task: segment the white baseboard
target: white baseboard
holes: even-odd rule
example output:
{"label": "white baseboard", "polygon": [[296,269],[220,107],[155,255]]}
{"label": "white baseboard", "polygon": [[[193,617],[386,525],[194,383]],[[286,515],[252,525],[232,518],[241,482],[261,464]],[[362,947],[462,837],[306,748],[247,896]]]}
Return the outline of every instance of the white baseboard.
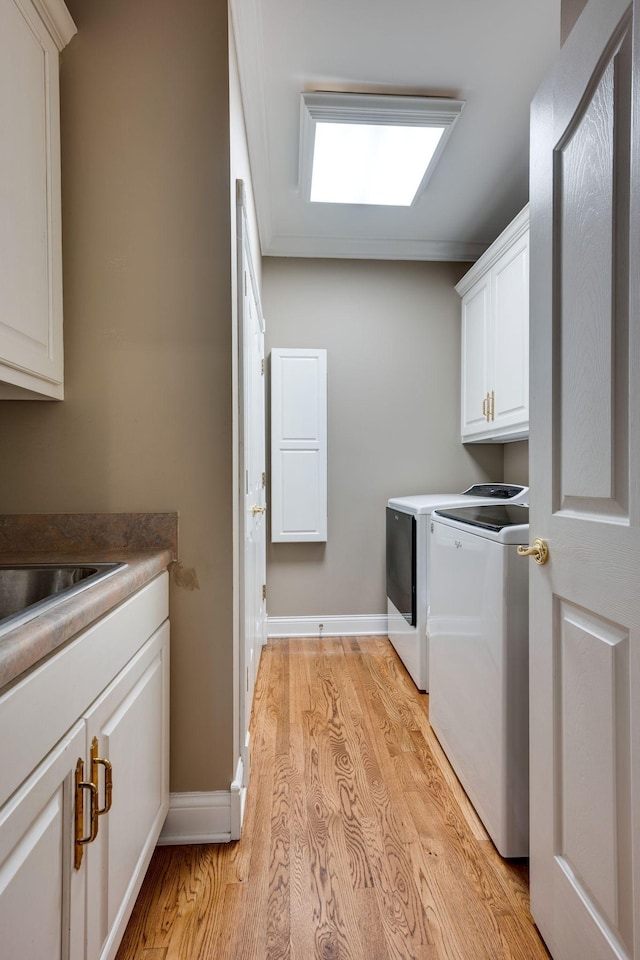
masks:
{"label": "white baseboard", "polygon": [[335,636],[382,636],[387,635],[387,614],[379,615],[316,616],[294,617],[268,617],[268,638]]}
{"label": "white baseboard", "polygon": [[213,791],[211,792],[190,792],[170,794],[169,811],[157,845],[168,845],[217,842],[227,842],[231,840],[231,791]]}
{"label": "white baseboard", "polygon": [[[244,814],[247,788],[244,782],[244,774],[242,757],[240,757],[237,764],[235,777],[230,789],[230,840],[236,840],[240,839]],[[247,743],[249,738],[249,734],[247,734]]]}
{"label": "white baseboard", "polygon": [[170,845],[227,842],[240,838],[246,797],[246,788],[243,784],[243,771],[242,760],[238,759],[235,778],[229,791],[171,793],[169,799],[169,810],[157,845]]}

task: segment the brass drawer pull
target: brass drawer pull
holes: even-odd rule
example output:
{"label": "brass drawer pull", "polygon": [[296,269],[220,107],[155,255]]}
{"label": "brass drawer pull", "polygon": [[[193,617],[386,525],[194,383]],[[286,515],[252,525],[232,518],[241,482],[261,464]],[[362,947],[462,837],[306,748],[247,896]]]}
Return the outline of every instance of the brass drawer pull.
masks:
{"label": "brass drawer pull", "polygon": [[112,776],[112,765],[110,761],[104,758],[98,757],[98,740],[95,736],[92,741],[91,748],[92,780],[98,793],[99,787],[99,765],[104,768],[105,801],[103,807],[97,809],[97,815],[100,816],[108,813],[111,808],[112,804],[113,781]]}
{"label": "brass drawer pull", "polygon": [[[74,863],[75,869],[79,869],[82,861],[84,845],[93,842],[98,834],[97,786],[92,782],[83,780],[84,772],[84,763],[82,759],[78,759],[75,772],[75,858]],[[89,836],[84,837],[84,790],[90,791],[90,808],[91,826]]]}

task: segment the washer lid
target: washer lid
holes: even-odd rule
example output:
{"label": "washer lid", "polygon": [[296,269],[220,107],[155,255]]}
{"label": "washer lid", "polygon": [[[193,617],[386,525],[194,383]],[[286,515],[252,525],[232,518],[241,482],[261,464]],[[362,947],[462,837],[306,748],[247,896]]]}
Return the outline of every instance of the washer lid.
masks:
{"label": "washer lid", "polygon": [[528,503],[529,488],[518,484],[500,483],[478,483],[473,485],[464,491],[464,495],[476,498],[486,498],[504,501],[510,501],[518,503]]}
{"label": "washer lid", "polygon": [[470,503],[470,498],[464,494],[456,493],[436,493],[393,498],[388,501],[389,508],[414,515],[429,514],[439,507],[452,507]]}
{"label": "washer lid", "polygon": [[523,505],[511,503],[485,504],[473,506],[440,509],[434,515],[433,520],[452,521],[455,526],[466,526],[474,528],[468,532],[504,543],[523,543],[528,540],[529,508]]}
{"label": "washer lid", "polygon": [[388,502],[389,508],[414,515],[431,514],[433,510],[441,508],[461,506],[476,503],[490,503],[496,500],[503,502],[507,501],[520,502],[528,500],[529,487],[519,485],[500,483],[481,483],[472,486],[462,493],[434,493],[391,498]]}

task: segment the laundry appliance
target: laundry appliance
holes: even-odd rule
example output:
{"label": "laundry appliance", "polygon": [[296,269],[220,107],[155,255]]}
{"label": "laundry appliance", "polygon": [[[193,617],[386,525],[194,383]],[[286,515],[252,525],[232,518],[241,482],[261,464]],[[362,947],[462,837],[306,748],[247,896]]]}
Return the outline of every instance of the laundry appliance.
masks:
{"label": "laundry appliance", "polygon": [[419,690],[429,690],[428,659],[427,609],[429,599],[429,565],[428,552],[430,531],[429,526],[432,511],[439,508],[498,502],[524,503],[528,501],[529,487],[505,483],[480,483],[473,485],[462,493],[439,493],[393,498],[388,501],[386,513],[386,576],[388,627],[388,637]]}
{"label": "laundry appliance", "polygon": [[528,853],[528,564],[517,555],[517,546],[529,543],[528,507],[511,503],[444,508],[433,512],[430,524],[431,585],[428,617],[430,690],[429,719],[433,729],[464,788],[500,854],[505,857],[527,857]]}

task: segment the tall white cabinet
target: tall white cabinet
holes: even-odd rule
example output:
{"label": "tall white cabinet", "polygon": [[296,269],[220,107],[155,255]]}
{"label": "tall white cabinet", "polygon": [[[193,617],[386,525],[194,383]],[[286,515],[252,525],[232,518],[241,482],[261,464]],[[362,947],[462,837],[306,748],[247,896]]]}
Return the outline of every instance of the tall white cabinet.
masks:
{"label": "tall white cabinet", "polygon": [[527,205],[455,287],[462,299],[461,426],[461,442],[503,442],[528,438],[529,425],[529,211]]}
{"label": "tall white cabinet", "polygon": [[327,536],[327,350],[320,348],[272,348],[271,353],[271,542],[325,542]]}
{"label": "tall white cabinet", "polygon": [[63,338],[60,156],[59,53],[77,30],[62,0],[0,0],[0,223],[0,399],[61,399],[63,395]]}

